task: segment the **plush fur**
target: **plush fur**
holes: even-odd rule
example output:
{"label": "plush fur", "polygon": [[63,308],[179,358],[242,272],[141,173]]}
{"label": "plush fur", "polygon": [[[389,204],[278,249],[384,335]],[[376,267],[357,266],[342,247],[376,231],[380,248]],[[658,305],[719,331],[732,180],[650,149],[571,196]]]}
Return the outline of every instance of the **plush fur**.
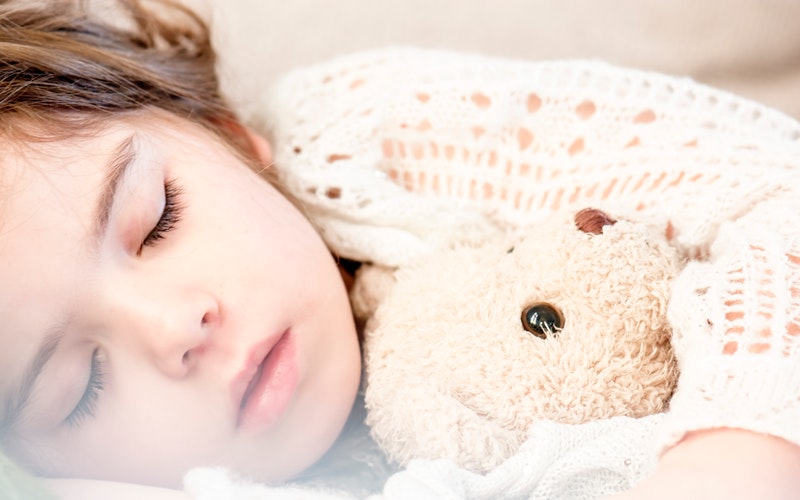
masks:
{"label": "plush fur", "polygon": [[[542,419],[574,424],[620,415],[637,417],[664,411],[678,377],[666,317],[670,283],[677,271],[679,258],[662,234],[635,222],[615,221],[600,211],[589,210],[552,217],[548,222],[529,229],[523,239],[512,244],[493,240],[477,248],[461,248],[440,252],[415,265],[392,271],[364,265],[359,272],[352,295],[355,312],[369,318],[364,330],[367,420],[375,439],[391,458],[403,464],[414,458],[449,458],[470,469],[486,472],[517,451],[534,422]],[[563,317],[563,328],[537,336],[523,329],[522,312],[535,303],[551,304]]]}

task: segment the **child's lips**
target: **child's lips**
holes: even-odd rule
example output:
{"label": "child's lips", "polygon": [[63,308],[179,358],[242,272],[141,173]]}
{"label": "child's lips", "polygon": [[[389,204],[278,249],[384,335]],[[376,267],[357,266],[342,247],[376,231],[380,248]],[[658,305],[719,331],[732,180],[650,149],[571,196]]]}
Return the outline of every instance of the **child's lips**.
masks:
{"label": "child's lips", "polygon": [[289,329],[276,338],[273,337],[254,346],[249,353],[245,367],[230,384],[237,417],[237,427],[246,430],[254,430],[269,426],[280,418],[291,400],[298,382],[298,373],[294,340]]}

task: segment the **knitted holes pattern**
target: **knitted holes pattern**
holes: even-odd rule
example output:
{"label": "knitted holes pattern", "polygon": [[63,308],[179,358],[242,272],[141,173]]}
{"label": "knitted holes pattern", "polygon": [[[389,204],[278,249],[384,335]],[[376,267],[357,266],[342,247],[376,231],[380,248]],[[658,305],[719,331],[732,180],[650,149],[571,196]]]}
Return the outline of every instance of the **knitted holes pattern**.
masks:
{"label": "knitted holes pattern", "polygon": [[[775,165],[789,164],[800,150],[800,128],[794,120],[758,105],[686,80],[581,61],[529,63],[429,51],[399,49],[369,52],[341,59],[286,77],[272,97],[272,125],[277,141],[276,159],[290,188],[306,205],[323,212],[345,214],[339,219],[375,220],[414,232],[421,224],[413,202],[388,207],[379,201],[404,199],[394,191],[399,185],[413,192],[453,200],[445,209],[475,207],[513,225],[528,224],[555,210],[602,202],[637,210],[663,211],[665,195],[671,199],[671,210],[695,223],[683,223],[679,240],[686,246],[709,244],[720,220],[739,212],[743,197],[750,200],[761,195],[752,183]],[[715,205],[715,213],[701,219],[695,214],[698,200]]]}
{"label": "knitted holes pattern", "polygon": [[[695,288],[694,295],[703,296],[712,287],[718,287],[716,303],[723,305],[717,317],[710,320],[711,324],[720,320],[721,350],[724,355],[734,355],[741,350],[748,354],[792,358],[800,356],[800,343],[797,339],[800,332],[800,235],[793,229],[800,207],[793,189],[764,201],[739,219],[724,226],[713,249],[711,262],[692,264],[702,268],[708,288]],[[709,277],[716,277],[712,282]]]}

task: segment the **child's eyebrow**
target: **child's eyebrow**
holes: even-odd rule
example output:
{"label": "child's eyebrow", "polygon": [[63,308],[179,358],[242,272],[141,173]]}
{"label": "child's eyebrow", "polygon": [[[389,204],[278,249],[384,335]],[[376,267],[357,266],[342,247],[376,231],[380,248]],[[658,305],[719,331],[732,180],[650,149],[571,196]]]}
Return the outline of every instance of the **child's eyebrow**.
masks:
{"label": "child's eyebrow", "polygon": [[94,224],[92,232],[95,241],[101,241],[107,228],[110,214],[118,188],[129,171],[137,156],[136,135],[134,134],[125,139],[116,149],[105,169],[106,175],[104,186],[95,209]]}

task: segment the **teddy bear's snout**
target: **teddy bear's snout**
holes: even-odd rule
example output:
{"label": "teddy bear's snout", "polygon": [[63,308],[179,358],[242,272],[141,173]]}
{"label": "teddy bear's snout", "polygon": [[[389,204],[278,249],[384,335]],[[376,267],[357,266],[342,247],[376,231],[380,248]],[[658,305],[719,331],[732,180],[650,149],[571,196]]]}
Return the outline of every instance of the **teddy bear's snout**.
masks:
{"label": "teddy bear's snout", "polygon": [[602,234],[605,226],[615,224],[617,221],[601,210],[593,208],[586,208],[579,211],[575,216],[575,223],[577,228],[584,232],[592,234]]}

